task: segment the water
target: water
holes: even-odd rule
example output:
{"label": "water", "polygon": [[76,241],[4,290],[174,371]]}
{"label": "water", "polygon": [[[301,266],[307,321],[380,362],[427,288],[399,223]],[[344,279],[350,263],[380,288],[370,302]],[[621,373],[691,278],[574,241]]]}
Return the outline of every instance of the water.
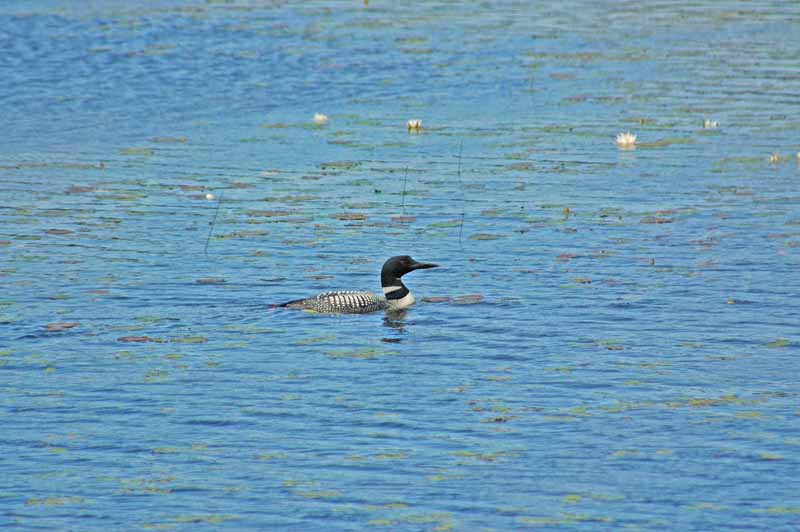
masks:
{"label": "water", "polygon": [[[53,2],[8,2],[0,19],[0,98],[4,128],[0,152],[0,453],[0,526],[16,530],[532,530],[795,530],[800,527],[800,411],[797,393],[800,238],[798,71],[800,7],[788,2],[601,3],[432,2],[398,5],[381,2],[97,2]],[[271,309],[267,305],[333,288],[379,289],[378,271],[384,259],[397,253],[443,265],[405,278],[420,303],[404,316],[322,316]],[[627,130],[638,135],[636,150],[617,150],[613,137]],[[410,135],[404,123],[421,118],[423,132]],[[331,116],[327,126],[312,125],[315,111]]]}

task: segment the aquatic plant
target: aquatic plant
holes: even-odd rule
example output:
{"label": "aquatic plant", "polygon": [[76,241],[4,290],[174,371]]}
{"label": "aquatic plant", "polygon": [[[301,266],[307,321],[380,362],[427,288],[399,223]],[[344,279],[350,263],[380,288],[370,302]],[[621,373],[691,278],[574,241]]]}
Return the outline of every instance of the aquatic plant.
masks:
{"label": "aquatic plant", "polygon": [[617,134],[615,141],[617,145],[620,149],[631,149],[635,147],[636,139],[636,135],[629,132],[624,133]]}

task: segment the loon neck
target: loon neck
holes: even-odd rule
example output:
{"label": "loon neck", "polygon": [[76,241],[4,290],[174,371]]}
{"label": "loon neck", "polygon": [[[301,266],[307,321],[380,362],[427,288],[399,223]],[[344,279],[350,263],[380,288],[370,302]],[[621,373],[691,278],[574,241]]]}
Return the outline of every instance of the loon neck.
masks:
{"label": "loon neck", "polygon": [[398,282],[396,285],[384,286],[383,289],[385,295],[388,308],[395,310],[405,309],[415,304],[415,299],[407,287],[402,282]]}
{"label": "loon neck", "polygon": [[410,292],[408,288],[403,283],[399,278],[391,280],[389,284],[383,282],[383,292],[386,297],[387,301],[399,300],[407,296]]}

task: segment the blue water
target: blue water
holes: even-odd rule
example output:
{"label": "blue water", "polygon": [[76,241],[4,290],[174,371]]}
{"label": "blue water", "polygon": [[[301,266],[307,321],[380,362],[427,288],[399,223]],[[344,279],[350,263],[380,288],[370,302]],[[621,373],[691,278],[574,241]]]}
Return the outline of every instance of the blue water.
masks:
{"label": "blue water", "polygon": [[[83,2],[7,2],[0,20],[0,420],[0,527],[15,530],[465,530],[800,530],[800,334],[800,158],[799,6],[789,2],[424,2],[115,1]],[[400,253],[443,266],[405,277],[419,303],[404,315],[323,316],[270,308],[270,304],[337,288],[378,289],[381,262]],[[636,150],[618,150],[613,138],[625,130],[637,134]],[[420,134],[407,132],[408,119],[422,119]],[[331,117],[325,126],[311,123],[316,111]]]}

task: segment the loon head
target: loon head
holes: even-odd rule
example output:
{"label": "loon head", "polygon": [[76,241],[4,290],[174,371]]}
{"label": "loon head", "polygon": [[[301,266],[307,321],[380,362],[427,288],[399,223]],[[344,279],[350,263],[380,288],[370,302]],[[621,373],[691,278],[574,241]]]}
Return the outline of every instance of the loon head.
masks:
{"label": "loon head", "polygon": [[383,288],[395,286],[403,286],[400,278],[404,275],[418,269],[427,269],[437,267],[437,264],[427,263],[422,263],[415,260],[411,257],[407,256],[393,256],[384,263],[381,273],[381,280]]}

